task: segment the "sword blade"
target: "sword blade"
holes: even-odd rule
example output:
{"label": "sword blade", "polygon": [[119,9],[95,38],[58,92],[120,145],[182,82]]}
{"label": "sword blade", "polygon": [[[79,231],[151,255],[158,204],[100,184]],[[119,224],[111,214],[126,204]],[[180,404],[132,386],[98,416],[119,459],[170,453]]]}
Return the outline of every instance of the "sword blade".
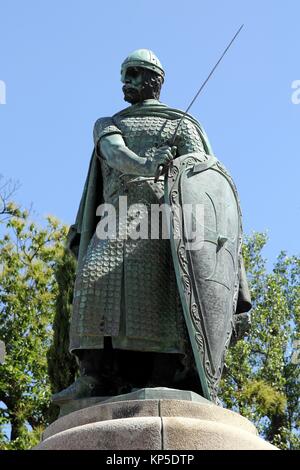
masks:
{"label": "sword blade", "polygon": [[244,26],[244,24],[242,24],[229,43],[216,63],[205,80],[188,106],[182,117],[181,117],[179,122],[176,128],[173,136],[171,141],[171,145],[169,146],[173,146],[179,129],[182,122],[186,116],[188,112],[196,100],[207,83],[222,60],[233,43],[237,37]]}
{"label": "sword blade", "polygon": [[[244,26],[244,24],[242,24],[226,47],[218,60],[212,69],[207,77],[204,81],[194,97],[188,106],[186,110],[180,119],[178,124],[175,129],[173,136],[168,143],[169,146],[172,147],[174,146],[177,134],[182,123],[188,112],[196,100],[207,83],[222,60],[229,49],[232,45],[235,40]],[[156,172],[154,180],[156,183],[161,175],[162,175],[164,166],[163,165],[159,165]]]}

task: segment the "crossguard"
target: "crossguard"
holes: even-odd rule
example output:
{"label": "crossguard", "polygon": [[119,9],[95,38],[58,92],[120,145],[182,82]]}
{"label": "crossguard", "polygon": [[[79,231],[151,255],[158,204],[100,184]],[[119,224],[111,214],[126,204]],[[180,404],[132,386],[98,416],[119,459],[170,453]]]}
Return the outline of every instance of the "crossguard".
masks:
{"label": "crossguard", "polygon": [[164,170],[164,166],[163,165],[159,165],[157,168],[154,179],[154,182],[157,183],[158,179],[159,179],[161,175],[162,176]]}

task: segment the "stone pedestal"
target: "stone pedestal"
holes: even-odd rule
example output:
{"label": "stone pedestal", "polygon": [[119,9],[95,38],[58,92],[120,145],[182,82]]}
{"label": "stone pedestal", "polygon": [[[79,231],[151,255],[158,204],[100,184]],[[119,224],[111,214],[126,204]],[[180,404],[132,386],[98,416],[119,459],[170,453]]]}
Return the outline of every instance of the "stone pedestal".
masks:
{"label": "stone pedestal", "polygon": [[[42,441],[35,449],[40,450],[182,450],[272,450],[277,449],[259,437],[253,424],[238,414],[215,405],[194,393],[185,391],[157,388],[159,389],[145,389],[105,401],[93,398],[91,406],[85,399],[85,407],[61,417],[53,423],[44,431]],[[79,399],[75,408],[80,406]]]}

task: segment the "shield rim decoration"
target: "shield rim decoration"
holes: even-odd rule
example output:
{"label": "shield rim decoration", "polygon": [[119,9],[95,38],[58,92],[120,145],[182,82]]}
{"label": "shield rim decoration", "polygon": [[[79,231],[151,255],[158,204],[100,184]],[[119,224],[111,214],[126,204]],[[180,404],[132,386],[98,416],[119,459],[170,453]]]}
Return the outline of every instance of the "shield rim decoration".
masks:
{"label": "shield rim decoration", "polygon": [[[241,221],[241,215],[237,191],[231,178],[215,156],[199,153],[192,153],[175,158],[165,174],[164,196],[166,205],[170,208],[169,219],[170,241],[173,263],[185,321],[202,390],[203,396],[210,401],[217,402],[217,391],[223,368],[225,355],[230,343],[231,333],[227,333],[222,356],[218,370],[213,373],[209,358],[209,347],[201,315],[201,301],[197,302],[194,285],[195,281],[192,277],[185,245],[182,211],[181,204],[180,183],[183,173],[192,170],[198,173],[206,170],[215,165],[217,169],[227,180],[233,191],[237,205],[239,220],[240,231],[238,235],[238,259],[241,255],[242,238]],[[237,272],[234,286],[233,299],[233,308],[231,322],[233,326],[233,315],[236,309],[239,286],[239,277]]]}

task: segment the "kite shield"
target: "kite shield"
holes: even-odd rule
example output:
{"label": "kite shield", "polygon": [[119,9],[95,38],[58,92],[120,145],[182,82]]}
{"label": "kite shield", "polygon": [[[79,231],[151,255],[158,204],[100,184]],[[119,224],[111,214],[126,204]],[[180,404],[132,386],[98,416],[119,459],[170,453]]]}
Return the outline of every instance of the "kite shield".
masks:
{"label": "kite shield", "polygon": [[193,153],[176,158],[168,170],[165,180],[165,201],[170,207],[170,241],[175,272],[186,324],[204,397],[212,401],[216,401],[218,387],[224,364],[225,353],[229,345],[233,327],[233,316],[236,310],[239,285],[239,266],[242,240],[241,217],[236,190],[231,178],[218,160],[213,156],[200,153]]}

